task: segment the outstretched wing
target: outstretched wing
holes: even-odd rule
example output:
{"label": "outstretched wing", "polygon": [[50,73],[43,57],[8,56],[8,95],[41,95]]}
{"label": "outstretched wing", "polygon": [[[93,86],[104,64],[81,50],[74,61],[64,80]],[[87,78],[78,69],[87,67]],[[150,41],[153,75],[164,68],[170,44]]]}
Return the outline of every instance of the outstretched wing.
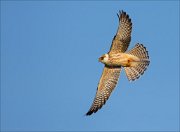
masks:
{"label": "outstretched wing", "polygon": [[111,55],[112,51],[114,53],[125,52],[127,49],[131,40],[131,36],[132,26],[131,19],[130,19],[128,14],[125,13],[127,12],[120,11],[118,15],[117,13],[119,20],[119,25],[116,35],[115,35],[113,40],[112,43],[110,50],[109,54],[110,53]]}
{"label": "outstretched wing", "polygon": [[99,109],[105,104],[109,97],[111,93],[115,87],[118,81],[121,69],[120,67],[116,68],[113,67],[113,68],[105,66],[100,80],[98,86],[96,93],[96,95],[92,105],[88,112],[87,111],[86,115],[91,115],[93,113],[97,112],[98,110]]}

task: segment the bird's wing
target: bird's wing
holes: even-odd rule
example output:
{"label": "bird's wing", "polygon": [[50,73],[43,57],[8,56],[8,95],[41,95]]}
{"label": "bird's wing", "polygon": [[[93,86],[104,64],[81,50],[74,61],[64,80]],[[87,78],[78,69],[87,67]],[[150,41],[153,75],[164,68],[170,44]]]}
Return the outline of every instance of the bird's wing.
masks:
{"label": "bird's wing", "polygon": [[91,115],[93,113],[97,112],[98,110],[99,109],[105,104],[109,97],[111,93],[115,87],[118,81],[121,69],[120,67],[114,68],[113,66],[113,68],[105,66],[100,80],[98,86],[96,93],[96,96],[95,97],[92,105],[88,112],[87,111],[86,115]]}
{"label": "bird's wing", "polygon": [[131,18],[130,20],[128,13],[127,15],[126,12],[120,11],[118,15],[117,13],[119,20],[119,24],[117,32],[113,39],[111,47],[109,53],[113,53],[112,52],[114,53],[125,52],[127,49],[131,40],[131,36],[132,26]]}

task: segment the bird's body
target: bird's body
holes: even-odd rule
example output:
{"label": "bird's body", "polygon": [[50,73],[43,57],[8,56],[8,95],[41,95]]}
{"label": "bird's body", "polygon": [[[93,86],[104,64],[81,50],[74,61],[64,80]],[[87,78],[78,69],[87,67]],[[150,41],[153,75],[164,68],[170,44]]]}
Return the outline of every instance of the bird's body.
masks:
{"label": "bird's body", "polygon": [[127,67],[134,66],[142,61],[136,56],[130,54],[124,53],[118,53],[116,54],[106,54],[101,57],[100,57],[99,61],[107,65],[107,66],[118,67],[122,67],[120,66]]}
{"label": "bird's body", "polygon": [[119,24],[117,32],[113,39],[112,44],[110,50],[107,54],[102,55],[98,60],[104,64],[105,64],[103,72],[99,82],[95,97],[92,105],[88,112],[87,111],[86,115],[90,115],[93,113],[97,112],[106,102],[114,89],[115,88],[119,78],[121,69],[124,68],[127,77],[129,81],[133,81],[139,78],[144,72],[147,68],[150,62],[148,52],[145,47],[141,44],[137,43],[134,48],[128,51],[127,50],[131,40],[132,23],[130,18],[129,17],[126,13],[122,11],[123,12],[119,12],[118,16],[119,20]]}

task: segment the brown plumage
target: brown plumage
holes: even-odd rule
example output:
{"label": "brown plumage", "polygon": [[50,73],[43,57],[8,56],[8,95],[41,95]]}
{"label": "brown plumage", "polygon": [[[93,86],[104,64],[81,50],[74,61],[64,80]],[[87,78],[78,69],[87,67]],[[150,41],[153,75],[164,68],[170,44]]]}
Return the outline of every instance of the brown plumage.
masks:
{"label": "brown plumage", "polygon": [[117,13],[119,20],[119,22],[120,26],[119,24],[118,29],[116,35],[115,35],[113,40],[112,43],[109,53],[109,54],[114,53],[121,52],[125,52],[127,50],[131,40],[132,24],[131,19],[130,19],[128,14],[126,14],[126,12],[121,11],[120,13],[120,10],[118,15]]}
{"label": "brown plumage", "polygon": [[104,105],[108,99],[111,93],[115,87],[118,81],[119,76],[120,74],[121,68],[113,68],[105,66],[99,83],[98,86],[96,93],[96,96],[90,109],[87,113],[86,115],[91,115],[94,111],[94,113]]}
{"label": "brown plumage", "polygon": [[144,72],[147,68],[150,62],[149,59],[148,53],[145,47],[141,44],[137,44],[134,48],[127,52],[126,51],[128,47],[131,40],[132,24],[131,20],[126,12],[122,11],[120,11],[118,15],[119,20],[119,24],[117,32],[113,39],[111,47],[109,52],[100,57],[99,61],[106,65],[105,66],[102,75],[97,88],[96,95],[94,99],[93,103],[86,115],[91,115],[92,113],[96,113],[106,102],[110,96],[116,85],[118,81],[122,67],[124,67],[127,76],[129,80],[130,81],[134,81],[134,80],[139,78]]}

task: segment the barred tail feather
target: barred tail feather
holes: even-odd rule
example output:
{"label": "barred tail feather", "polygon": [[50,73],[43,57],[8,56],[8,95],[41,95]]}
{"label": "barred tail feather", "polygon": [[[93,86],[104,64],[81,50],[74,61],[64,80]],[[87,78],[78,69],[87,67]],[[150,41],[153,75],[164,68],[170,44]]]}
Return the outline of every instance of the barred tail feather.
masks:
{"label": "barred tail feather", "polygon": [[149,59],[148,51],[146,49],[143,45],[138,43],[139,44],[136,44],[134,48],[127,52],[129,54],[136,56],[140,59],[140,62],[135,65],[131,67],[124,67],[127,77],[129,81],[133,81],[137,79],[142,75],[143,75],[144,72],[147,68],[150,62]]}

